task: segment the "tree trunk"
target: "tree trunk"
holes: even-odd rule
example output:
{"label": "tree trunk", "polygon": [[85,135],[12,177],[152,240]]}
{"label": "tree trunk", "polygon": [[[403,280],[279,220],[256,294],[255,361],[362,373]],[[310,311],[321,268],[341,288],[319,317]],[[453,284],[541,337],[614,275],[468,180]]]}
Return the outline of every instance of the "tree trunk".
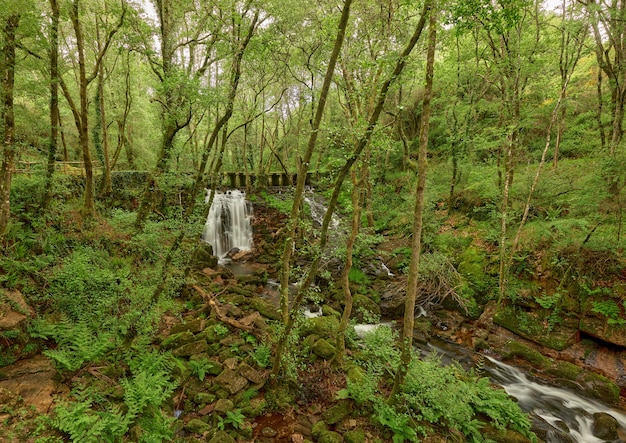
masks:
{"label": "tree trunk", "polygon": [[353,209],[351,231],[347,241],[346,250],[346,261],[341,276],[341,280],[345,301],[345,305],[337,332],[337,337],[336,342],[337,350],[336,359],[342,363],[345,350],[345,333],[351,316],[353,301],[352,293],[350,288],[349,275],[352,265],[354,244],[360,228],[361,220],[361,184],[357,179],[355,169],[353,168],[351,176],[353,188],[352,189],[352,205]]}
{"label": "tree trunk", "polygon": [[418,176],[417,180],[413,223],[412,242],[411,246],[412,250],[407,283],[407,288],[401,346],[401,360],[395,376],[394,383],[390,397],[391,402],[395,401],[395,397],[400,391],[412,359],[413,349],[413,334],[421,251],[421,239],[423,224],[423,215],[425,204],[425,191],[427,167],[427,151],[429,136],[429,126],[433,85],[435,49],[436,43],[437,14],[431,10],[429,25],[429,32],[424,93],[420,126],[418,162]]}
{"label": "tree trunk", "polygon": [[12,176],[15,165],[16,149],[14,143],[14,137],[15,127],[13,102],[14,96],[15,65],[16,57],[16,31],[19,24],[20,14],[12,14],[6,19],[4,30],[5,44],[2,52],[4,73],[2,72],[2,96],[4,135],[3,138],[3,157],[0,169],[0,238],[4,237],[6,233],[10,218],[10,195],[12,180]]}
{"label": "tree trunk", "polygon": [[49,205],[51,197],[52,181],[55,169],[56,155],[58,148],[58,136],[60,121],[58,97],[58,56],[59,44],[58,39],[59,17],[60,14],[57,0],[50,0],[51,11],[50,42],[50,50],[49,54],[50,62],[50,137],[48,151],[48,157],[46,175],[46,183],[42,205],[44,209]]}
{"label": "tree trunk", "polygon": [[80,101],[79,116],[80,123],[77,128],[79,133],[79,144],[82,154],[85,176],[85,188],[83,212],[85,217],[89,218],[94,215],[95,210],[94,197],[93,167],[89,143],[88,116],[88,83],[86,69],[84,39],[82,28],[79,15],[79,6],[80,0],[74,0],[70,10],[70,16],[76,38],[77,53],[79,68],[79,97]]}

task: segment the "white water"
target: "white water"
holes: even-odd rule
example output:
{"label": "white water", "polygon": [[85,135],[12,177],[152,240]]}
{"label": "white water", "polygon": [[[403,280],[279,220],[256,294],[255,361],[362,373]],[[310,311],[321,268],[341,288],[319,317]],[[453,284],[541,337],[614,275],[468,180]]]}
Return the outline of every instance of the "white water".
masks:
{"label": "white water", "polygon": [[[246,200],[244,191],[232,190],[225,193],[216,192],[207,219],[203,235],[203,240],[212,245],[214,255],[222,260],[234,247],[244,251],[250,250],[253,246],[251,221],[253,213],[252,204]],[[210,190],[207,194],[207,203],[210,196]]]}
{"label": "white water", "polygon": [[560,429],[558,425],[560,421],[566,424],[569,430],[569,434],[575,442],[588,443],[602,443],[606,441],[597,437],[592,434],[593,419],[591,415],[597,412],[602,412],[610,415],[618,421],[621,427],[626,428],[626,415],[596,401],[579,396],[565,389],[540,384],[528,379],[526,375],[517,368],[507,365],[487,356],[493,365],[488,371],[495,382],[502,385],[508,394],[516,398],[523,409],[540,417],[556,429]]}
{"label": "white water", "polygon": [[[608,414],[615,418],[623,429],[626,429],[626,414],[622,411],[616,410],[598,401],[586,398],[566,389],[543,384],[528,378],[526,374],[519,369],[486,356],[489,361],[485,366],[485,370],[493,382],[503,387],[507,393],[516,399],[523,410],[542,419],[554,429],[545,436],[546,443],[559,443],[564,441],[558,436],[564,432],[575,442],[582,443],[603,443],[606,441],[593,435],[592,430],[594,413],[601,412]],[[419,347],[423,354],[428,354],[433,351],[442,356],[443,362],[452,360],[472,365],[472,353],[449,342],[437,341],[437,345],[429,343],[427,347]],[[562,428],[564,423],[568,429]]]}
{"label": "white water", "polygon": [[[311,214],[312,219],[320,226],[322,225],[323,219],[327,211],[327,209],[325,205],[315,199],[315,194],[311,192],[311,197],[305,196],[304,199],[305,202],[309,207]],[[337,216],[333,214],[331,219],[330,228],[335,230],[339,225],[339,220]]]}

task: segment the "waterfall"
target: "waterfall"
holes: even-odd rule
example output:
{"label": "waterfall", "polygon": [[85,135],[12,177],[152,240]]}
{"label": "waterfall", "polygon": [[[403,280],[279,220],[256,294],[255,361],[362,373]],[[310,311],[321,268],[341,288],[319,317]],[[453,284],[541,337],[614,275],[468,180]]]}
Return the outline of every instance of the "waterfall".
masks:
{"label": "waterfall", "polygon": [[[203,235],[203,240],[212,245],[214,255],[220,259],[225,257],[228,252],[235,248],[242,250],[251,250],[253,243],[251,222],[253,211],[252,204],[245,197],[245,191],[233,190],[224,193],[216,192],[207,218]],[[206,202],[210,197],[210,191],[208,191]]]}

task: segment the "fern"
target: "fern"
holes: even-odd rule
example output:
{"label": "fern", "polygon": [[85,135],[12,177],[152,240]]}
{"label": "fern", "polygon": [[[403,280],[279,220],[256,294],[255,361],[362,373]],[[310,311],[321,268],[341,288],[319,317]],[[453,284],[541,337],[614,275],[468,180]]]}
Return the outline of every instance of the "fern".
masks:
{"label": "fern", "polygon": [[43,322],[36,323],[30,336],[50,339],[54,339],[58,344],[57,348],[44,351],[44,354],[55,361],[62,370],[74,371],[79,369],[84,363],[96,361],[100,359],[109,351],[115,347],[115,335],[110,332],[102,332],[97,334],[89,329],[86,322],[81,322],[74,324],[67,320],[64,320],[58,323],[54,324]]}
{"label": "fern", "polygon": [[67,434],[72,442],[79,443],[113,443],[120,442],[123,435],[127,432],[129,424],[128,419],[118,408],[114,407],[107,411],[94,411],[90,400],[85,401],[59,405],[55,410],[56,416],[51,422],[54,427]]}
{"label": "fern", "polygon": [[125,402],[128,408],[128,416],[135,417],[144,412],[145,408],[152,407],[158,408],[172,393],[176,385],[170,379],[170,367],[165,357],[155,352],[151,352],[137,357],[131,364],[132,378],[123,379],[120,383],[125,391],[124,396]]}

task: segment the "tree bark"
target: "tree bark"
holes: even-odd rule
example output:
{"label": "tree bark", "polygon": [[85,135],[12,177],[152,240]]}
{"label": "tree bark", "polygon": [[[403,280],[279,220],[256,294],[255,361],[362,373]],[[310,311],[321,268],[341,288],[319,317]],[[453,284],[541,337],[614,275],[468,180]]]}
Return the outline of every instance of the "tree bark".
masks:
{"label": "tree bark", "polygon": [[4,30],[5,44],[1,56],[3,57],[2,88],[3,123],[4,127],[3,146],[3,156],[2,163],[0,167],[0,238],[4,237],[6,233],[10,219],[10,195],[12,180],[12,176],[15,166],[16,148],[14,144],[15,127],[14,112],[14,89],[15,73],[16,51],[16,31],[19,24],[20,14],[12,14],[6,19]]}
{"label": "tree bark", "polygon": [[59,19],[60,14],[58,0],[50,0],[51,11],[50,40],[50,49],[49,53],[50,67],[50,107],[49,111],[50,117],[50,137],[48,149],[48,154],[46,174],[46,183],[42,205],[44,209],[49,205],[51,197],[52,181],[55,169],[56,155],[58,148],[58,137],[60,123],[59,106],[58,81],[59,74],[58,69],[58,61],[59,43],[58,39]]}

